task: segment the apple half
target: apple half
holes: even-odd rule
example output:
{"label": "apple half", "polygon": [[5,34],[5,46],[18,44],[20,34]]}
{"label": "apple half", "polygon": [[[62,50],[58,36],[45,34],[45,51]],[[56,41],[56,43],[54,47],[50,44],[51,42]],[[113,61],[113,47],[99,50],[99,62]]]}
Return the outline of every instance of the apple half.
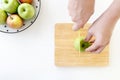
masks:
{"label": "apple half", "polygon": [[84,52],[86,48],[87,48],[92,44],[89,42],[84,41],[85,38],[83,37],[79,37],[75,39],[74,43],[74,47],[77,51]]}

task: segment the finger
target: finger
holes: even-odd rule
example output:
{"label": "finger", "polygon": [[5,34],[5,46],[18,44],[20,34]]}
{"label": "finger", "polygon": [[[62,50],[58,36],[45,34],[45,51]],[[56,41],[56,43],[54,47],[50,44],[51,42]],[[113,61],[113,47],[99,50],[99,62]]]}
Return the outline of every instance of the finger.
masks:
{"label": "finger", "polygon": [[85,41],[89,41],[92,37],[92,34],[88,32],[87,37],[86,35]]}
{"label": "finger", "polygon": [[75,23],[73,27],[71,28],[75,31],[76,31],[84,26],[81,22],[79,23]]}
{"label": "finger", "polygon": [[95,51],[92,52],[96,53],[101,53],[104,48],[105,47],[100,47]]}
{"label": "finger", "polygon": [[85,51],[90,52],[96,51],[99,47],[97,44],[96,40],[92,45],[85,50]]}
{"label": "finger", "polygon": [[95,41],[96,40],[92,40],[91,42],[90,40],[90,43],[94,43]]}

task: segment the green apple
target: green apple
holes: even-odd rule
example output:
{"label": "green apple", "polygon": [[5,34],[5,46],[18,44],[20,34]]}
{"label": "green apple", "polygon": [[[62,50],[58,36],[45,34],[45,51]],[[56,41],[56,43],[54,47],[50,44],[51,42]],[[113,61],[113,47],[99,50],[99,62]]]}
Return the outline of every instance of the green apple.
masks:
{"label": "green apple", "polygon": [[28,20],[34,17],[35,13],[35,10],[33,6],[27,3],[22,3],[18,8],[18,12],[19,16],[25,20]]}
{"label": "green apple", "polygon": [[12,28],[16,29],[21,28],[23,24],[23,20],[16,14],[15,14],[8,16],[7,21],[7,25]]}
{"label": "green apple", "polygon": [[74,42],[74,47],[77,51],[84,52],[86,48],[87,48],[92,44],[89,42],[84,41],[84,37],[78,37],[80,38],[76,38]]}
{"label": "green apple", "polygon": [[18,12],[17,11],[18,5],[19,7],[19,2],[16,0],[2,0],[2,6],[5,11],[11,14],[14,13]]}
{"label": "green apple", "polygon": [[7,14],[4,10],[0,9],[0,24],[5,24],[6,23],[7,15]]}

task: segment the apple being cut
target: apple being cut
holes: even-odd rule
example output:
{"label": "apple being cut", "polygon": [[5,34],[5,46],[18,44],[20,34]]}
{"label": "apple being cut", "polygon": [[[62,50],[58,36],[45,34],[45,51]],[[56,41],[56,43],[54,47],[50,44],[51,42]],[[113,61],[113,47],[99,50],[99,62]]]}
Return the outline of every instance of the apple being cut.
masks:
{"label": "apple being cut", "polygon": [[4,10],[0,9],[0,24],[5,24],[6,23],[7,15],[7,14]]}
{"label": "apple being cut", "polygon": [[35,13],[35,10],[33,6],[27,3],[22,3],[18,8],[18,12],[19,16],[25,20],[28,20],[34,17]]}
{"label": "apple being cut", "polygon": [[14,15],[10,15],[7,19],[7,25],[12,28],[16,29],[21,28],[23,24],[23,20],[16,14],[12,14]]}
{"label": "apple being cut", "polygon": [[84,41],[84,37],[78,37],[80,38],[76,38],[74,42],[74,47],[77,51],[84,52],[86,48],[87,48],[92,44],[90,42],[86,42]]}
{"label": "apple being cut", "polygon": [[31,4],[33,0],[18,0],[22,3],[27,3]]}
{"label": "apple being cut", "polygon": [[2,0],[2,6],[5,11],[12,14],[12,13],[16,13],[17,11],[18,5],[19,7],[19,2],[16,0]]}

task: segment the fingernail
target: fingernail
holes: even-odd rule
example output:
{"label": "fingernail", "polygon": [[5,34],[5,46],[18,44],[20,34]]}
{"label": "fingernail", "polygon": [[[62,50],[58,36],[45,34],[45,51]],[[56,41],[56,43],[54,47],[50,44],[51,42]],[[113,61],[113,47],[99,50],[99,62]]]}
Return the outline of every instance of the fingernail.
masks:
{"label": "fingernail", "polygon": [[84,40],[86,43],[88,41],[86,37]]}
{"label": "fingernail", "polygon": [[87,52],[89,52],[89,50],[87,49],[84,50]]}
{"label": "fingernail", "polygon": [[76,24],[71,28],[75,31],[77,31],[79,28],[80,27]]}

